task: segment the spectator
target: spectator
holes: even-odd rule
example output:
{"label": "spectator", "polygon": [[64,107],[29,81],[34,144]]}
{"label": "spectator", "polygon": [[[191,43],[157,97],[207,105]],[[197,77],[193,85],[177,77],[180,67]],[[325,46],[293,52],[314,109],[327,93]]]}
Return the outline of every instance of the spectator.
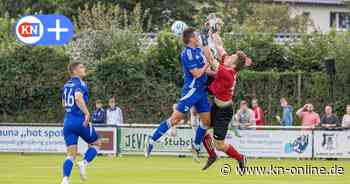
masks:
{"label": "spectator", "polygon": [[102,101],[100,100],[96,100],[95,105],[95,110],[93,114],[92,121],[93,123],[100,124],[105,124],[106,122],[106,112],[104,108],[103,107]]}
{"label": "spectator", "polygon": [[346,108],[346,113],[343,117],[342,122],[342,127],[346,128],[350,128],[350,105],[347,105]]}
{"label": "spectator", "polygon": [[340,127],[340,122],[338,117],[334,114],[333,115],[332,108],[330,105],[326,105],[325,108],[325,113],[321,118],[321,127],[328,129],[331,128]]}
{"label": "spectator", "polygon": [[314,113],[314,108],[312,104],[305,104],[303,107],[297,110],[296,115],[300,117],[301,118],[302,126],[306,127],[307,128],[314,128],[320,123],[320,119],[319,115],[315,112]]}
{"label": "spectator", "polygon": [[253,99],[252,102],[252,106],[255,116],[255,121],[257,126],[263,126],[264,124],[264,113],[261,107],[259,106],[258,101],[257,99]]}
{"label": "spectator", "polygon": [[107,124],[112,125],[117,125],[117,156],[121,157],[122,156],[121,151],[121,145],[120,147],[121,141],[121,129],[119,126],[123,125],[123,117],[122,110],[118,107],[116,105],[116,100],[114,96],[109,99],[109,107],[107,110]]}
{"label": "spectator", "polygon": [[283,110],[282,116],[282,120],[279,116],[276,116],[277,121],[283,126],[292,126],[293,122],[293,108],[290,104],[289,106],[287,99],[283,98],[281,98],[280,101],[281,106]]}
{"label": "spectator", "polygon": [[116,106],[116,102],[115,97],[111,97],[109,100],[109,108],[107,110],[107,124],[112,125],[117,125],[119,126],[123,124],[123,117],[122,110],[118,107]]}
{"label": "spectator", "polygon": [[247,102],[243,100],[240,104],[240,108],[237,113],[236,115],[236,119],[237,123],[235,125],[240,128],[243,129],[250,127],[255,125],[255,116],[254,111],[248,108],[248,106]]}

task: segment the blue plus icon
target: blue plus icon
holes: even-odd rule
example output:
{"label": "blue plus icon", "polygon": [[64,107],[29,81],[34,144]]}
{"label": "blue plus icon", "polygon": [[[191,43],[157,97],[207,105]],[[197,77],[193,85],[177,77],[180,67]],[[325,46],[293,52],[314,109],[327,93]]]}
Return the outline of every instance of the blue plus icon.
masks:
{"label": "blue plus icon", "polygon": [[[54,15],[31,15],[26,19],[22,21],[18,21],[16,28],[16,34],[18,38],[25,39],[26,42],[22,41],[23,43],[33,45],[63,45],[68,43],[72,38],[74,34],[74,28],[72,22],[66,16],[60,15],[52,14]],[[23,18],[19,19],[22,20]]]}
{"label": "blue plus icon", "polygon": [[47,31],[50,32],[55,32],[55,37],[56,41],[59,41],[60,40],[60,36],[61,32],[68,32],[69,30],[68,28],[64,28],[60,27],[60,19],[56,19],[56,24],[54,28],[48,28]]}

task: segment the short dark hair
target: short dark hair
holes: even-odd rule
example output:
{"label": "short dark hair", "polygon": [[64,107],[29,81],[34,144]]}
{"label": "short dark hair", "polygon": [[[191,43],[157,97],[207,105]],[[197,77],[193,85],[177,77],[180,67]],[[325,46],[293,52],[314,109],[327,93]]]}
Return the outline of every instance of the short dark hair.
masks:
{"label": "short dark hair", "polygon": [[240,105],[248,105],[247,101],[246,100],[242,100],[240,103]]}
{"label": "short dark hair", "polygon": [[183,41],[185,44],[189,44],[190,40],[190,37],[191,39],[194,35],[195,31],[195,29],[191,27],[188,28],[183,31],[182,37]]}
{"label": "short dark hair", "polygon": [[242,55],[238,55],[238,62],[237,60],[235,69],[236,71],[240,71],[245,65],[245,59]]}
{"label": "short dark hair", "polygon": [[82,62],[77,61],[75,62],[71,62],[68,66],[68,72],[71,74],[73,74],[73,72],[76,68],[77,66],[83,64]]}

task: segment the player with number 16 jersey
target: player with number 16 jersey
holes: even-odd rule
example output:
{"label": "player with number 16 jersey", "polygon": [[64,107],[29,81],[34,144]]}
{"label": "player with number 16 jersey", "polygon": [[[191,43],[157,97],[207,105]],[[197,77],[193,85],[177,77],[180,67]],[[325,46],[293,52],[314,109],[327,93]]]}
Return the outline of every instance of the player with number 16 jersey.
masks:
{"label": "player with number 16 jersey", "polygon": [[64,138],[67,148],[67,157],[63,164],[63,178],[61,184],[69,184],[69,179],[74,162],[77,154],[77,150],[78,138],[81,137],[84,141],[88,143],[89,147],[85,153],[83,161],[78,162],[79,170],[80,175],[82,180],[86,180],[86,168],[89,163],[95,158],[102,143],[98,140],[98,136],[95,130],[89,122],[90,114],[87,108],[88,98],[88,90],[87,85],[83,82],[82,78],[86,76],[85,69],[83,64],[79,62],[74,62],[69,65],[68,69],[71,75],[70,79],[68,81],[64,86],[62,96],[62,104],[65,110],[64,121],[64,125],[63,130]]}

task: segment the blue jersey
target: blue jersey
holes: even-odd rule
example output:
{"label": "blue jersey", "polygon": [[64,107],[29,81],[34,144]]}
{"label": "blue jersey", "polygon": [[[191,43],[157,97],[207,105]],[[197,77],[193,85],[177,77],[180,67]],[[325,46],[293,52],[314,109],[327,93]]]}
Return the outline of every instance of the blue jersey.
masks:
{"label": "blue jersey", "polygon": [[68,82],[64,85],[62,97],[63,103],[64,101],[65,111],[65,122],[76,121],[74,120],[80,119],[84,119],[84,114],[78,106],[75,99],[75,92],[81,92],[83,95],[83,97],[86,105],[88,102],[88,89],[85,83],[78,77],[71,77]]}
{"label": "blue jersey", "polygon": [[80,92],[83,94],[83,98],[86,105],[88,102],[88,89],[85,83],[78,77],[71,77],[68,82],[64,85],[62,97],[63,103],[64,101],[65,110],[64,125],[63,129],[64,139],[67,146],[76,145],[78,144],[78,138],[80,137],[89,144],[91,144],[98,140],[98,136],[92,124],[86,127],[83,123],[85,119],[84,113],[80,109],[77,104],[75,98],[75,92]]}
{"label": "blue jersey", "polygon": [[200,48],[195,48],[185,47],[181,53],[181,62],[183,67],[184,73],[184,89],[195,88],[201,88],[201,89],[205,88],[207,81],[207,76],[208,75],[204,74],[200,77],[198,79],[194,78],[190,71],[196,68],[200,69],[200,68],[204,67],[205,63],[204,61],[204,57]]}

